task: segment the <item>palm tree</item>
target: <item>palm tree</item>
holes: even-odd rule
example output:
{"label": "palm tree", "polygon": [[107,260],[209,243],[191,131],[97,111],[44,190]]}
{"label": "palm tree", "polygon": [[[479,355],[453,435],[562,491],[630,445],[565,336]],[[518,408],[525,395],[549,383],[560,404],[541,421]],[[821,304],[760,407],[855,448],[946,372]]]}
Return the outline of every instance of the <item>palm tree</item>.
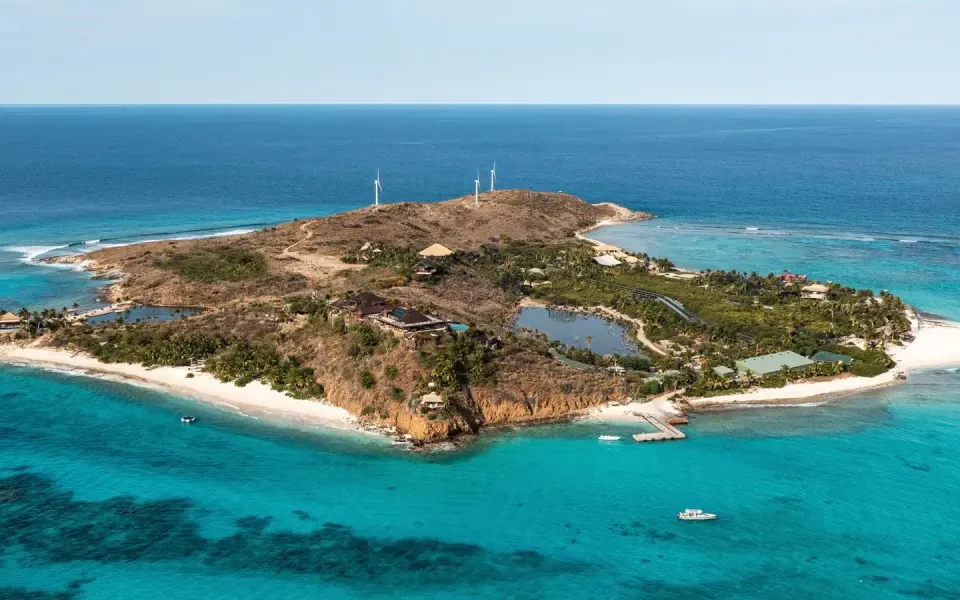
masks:
{"label": "palm tree", "polygon": [[591,351],[591,344],[593,339],[592,336],[586,336],[585,339],[588,351]]}

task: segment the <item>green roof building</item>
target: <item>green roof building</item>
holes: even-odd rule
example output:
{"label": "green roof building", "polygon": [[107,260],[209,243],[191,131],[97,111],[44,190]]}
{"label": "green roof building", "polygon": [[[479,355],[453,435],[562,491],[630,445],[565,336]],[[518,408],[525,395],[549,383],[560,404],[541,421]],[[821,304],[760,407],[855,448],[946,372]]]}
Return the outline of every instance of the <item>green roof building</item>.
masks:
{"label": "green roof building", "polygon": [[723,377],[727,377],[732,376],[735,372],[735,370],[725,366],[721,365],[713,368],[713,372],[719,376]]}
{"label": "green roof building", "polygon": [[847,364],[852,363],[854,359],[850,356],[841,354],[824,351],[818,351],[811,357],[813,361],[820,363],[820,362],[827,363],[834,363],[839,362]]}
{"label": "green roof building", "polygon": [[741,373],[751,372],[761,376],[779,372],[784,367],[790,370],[804,370],[815,362],[793,351],[784,351],[780,352],[736,361],[736,366]]}

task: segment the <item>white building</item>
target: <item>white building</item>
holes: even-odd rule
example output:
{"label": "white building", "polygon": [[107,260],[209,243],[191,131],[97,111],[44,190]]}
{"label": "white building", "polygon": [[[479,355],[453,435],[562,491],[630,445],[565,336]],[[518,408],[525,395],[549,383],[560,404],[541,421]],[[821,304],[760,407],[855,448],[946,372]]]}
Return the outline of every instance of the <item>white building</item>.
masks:
{"label": "white building", "polygon": [[820,284],[811,284],[801,288],[801,297],[805,299],[820,300],[825,300],[830,288],[827,286]]}

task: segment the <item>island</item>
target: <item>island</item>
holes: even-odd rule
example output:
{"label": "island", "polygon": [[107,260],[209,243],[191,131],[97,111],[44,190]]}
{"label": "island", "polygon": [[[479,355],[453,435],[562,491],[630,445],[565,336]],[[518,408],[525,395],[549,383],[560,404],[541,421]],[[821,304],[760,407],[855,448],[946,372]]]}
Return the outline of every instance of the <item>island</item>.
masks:
{"label": "island", "polygon": [[[596,227],[654,218],[610,203],[590,204],[569,194],[503,190],[441,202],[384,204],[316,219],[300,220],[233,237],[159,241],[123,246],[52,260],[79,263],[109,282],[104,292],[112,307],[84,313],[72,309],[0,310],[0,355],[7,361],[54,363],[123,376],[230,403],[294,415],[319,423],[384,432],[415,445],[449,441],[497,427],[561,421],[577,417],[622,418],[644,415],[677,423],[685,411],[856,391],[903,380],[908,369],[960,362],[960,330],[952,323],[925,320],[892,293],[853,289],[836,282],[819,282],[788,272],[766,274],[679,269],[667,258],[630,252],[586,237]],[[630,343],[608,350],[598,347],[589,333],[565,340],[523,325],[523,312],[537,310],[595,320]]]}

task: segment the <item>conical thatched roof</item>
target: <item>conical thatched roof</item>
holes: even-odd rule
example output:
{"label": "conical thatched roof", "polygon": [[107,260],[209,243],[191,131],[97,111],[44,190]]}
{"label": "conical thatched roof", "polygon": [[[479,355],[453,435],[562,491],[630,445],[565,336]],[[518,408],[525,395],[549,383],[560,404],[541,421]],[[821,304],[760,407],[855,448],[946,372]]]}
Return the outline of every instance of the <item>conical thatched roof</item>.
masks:
{"label": "conical thatched roof", "polygon": [[10,312],[6,312],[0,316],[0,323],[14,323],[19,324],[21,321],[20,317]]}
{"label": "conical thatched roof", "polygon": [[420,252],[420,256],[429,257],[444,257],[453,254],[453,251],[438,243],[434,243]]}

